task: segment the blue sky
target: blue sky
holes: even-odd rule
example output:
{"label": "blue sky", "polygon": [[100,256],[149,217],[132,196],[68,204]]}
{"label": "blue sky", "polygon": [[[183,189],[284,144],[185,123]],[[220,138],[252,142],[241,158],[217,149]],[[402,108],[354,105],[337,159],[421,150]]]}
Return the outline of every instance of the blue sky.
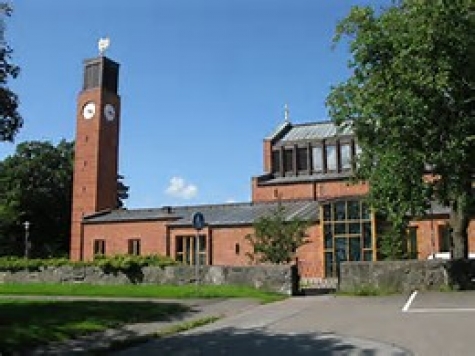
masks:
{"label": "blue sky", "polygon": [[[140,0],[132,2],[123,0],[17,0],[14,4],[14,13],[7,23],[7,38],[14,50],[14,61],[22,67],[21,76],[10,85],[19,94],[25,124],[15,143],[27,140],[48,140],[56,143],[63,138],[71,141],[75,135],[76,100],[82,84],[82,60],[98,56],[97,40],[107,35],[112,40],[107,56],[121,64],[119,90],[122,101],[119,169],[130,189],[129,208],[242,201],[250,200],[250,177],[262,174],[262,139],[283,121],[283,107],[286,102],[290,110],[290,120],[295,123],[328,120],[325,100],[331,86],[345,79],[350,74],[346,66],[349,55],[344,45],[332,50],[331,41],[337,22],[345,16],[353,5],[387,6],[391,1],[323,0]],[[0,160],[14,152],[14,144],[0,142]]]}

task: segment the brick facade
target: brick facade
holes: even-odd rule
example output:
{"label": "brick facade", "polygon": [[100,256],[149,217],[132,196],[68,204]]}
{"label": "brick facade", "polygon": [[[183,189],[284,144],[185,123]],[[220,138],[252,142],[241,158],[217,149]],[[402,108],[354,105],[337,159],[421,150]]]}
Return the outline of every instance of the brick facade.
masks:
{"label": "brick facade", "polygon": [[367,184],[362,183],[354,184],[347,181],[326,181],[298,183],[266,185],[260,185],[256,177],[252,179],[252,201],[272,201],[280,199],[285,200],[304,199],[323,200],[338,197],[361,196],[367,194],[369,188]]}
{"label": "brick facade", "polygon": [[[189,221],[178,225],[183,216],[174,215],[173,208],[163,209],[155,216],[141,217],[136,211],[115,210],[117,202],[117,187],[120,103],[120,98],[116,93],[101,85],[81,92],[78,97],[71,236],[71,260],[91,260],[94,256],[94,240],[104,240],[106,255],[125,254],[129,252],[129,240],[139,240],[140,255],[157,254],[177,258],[178,241],[182,250],[184,238],[191,242],[196,234]],[[351,169],[349,159],[357,154],[357,145],[347,132],[342,137],[329,123],[295,126],[287,121],[273,136],[263,141],[263,176],[251,178],[252,201],[247,209],[257,204],[269,205],[273,202],[309,201],[314,204],[313,217],[323,216],[318,205],[333,200],[357,199],[367,194],[369,189],[368,185],[363,183],[355,184],[349,183],[348,177]],[[214,225],[208,224],[200,233],[206,240],[205,263],[209,265],[243,266],[250,263],[248,255],[252,248],[245,237],[253,232],[252,221],[242,222],[241,218],[236,217],[225,224]],[[308,231],[308,243],[298,249],[296,262],[303,277],[324,277],[325,261],[323,227],[324,223],[315,218]],[[447,216],[439,215],[432,220],[413,221],[412,225],[417,227],[418,258],[424,259],[440,249],[439,227],[446,223]],[[283,163],[287,156],[280,154],[279,169],[272,167],[272,152],[275,144],[283,154],[285,148],[293,149],[288,168]],[[96,103],[96,112],[91,119],[83,119],[83,107],[90,102]],[[117,112],[115,120],[105,120],[104,104],[112,104]],[[469,232],[471,249],[475,251],[475,221],[471,221]],[[373,259],[376,243],[376,223],[373,217],[371,221]],[[232,204],[217,204],[214,210],[210,208],[210,214],[216,214],[216,209],[234,209]],[[118,217],[107,219],[115,212],[122,212]],[[104,216],[104,219],[91,220],[90,216]],[[192,208],[182,212],[189,217]],[[317,137],[322,131],[329,137]],[[297,142],[302,136],[307,140],[302,143]],[[135,218],[125,217],[129,211]],[[303,153],[297,150],[301,148],[309,150]],[[309,135],[317,141],[309,141]],[[192,252],[186,257],[192,259]],[[349,236],[347,243],[354,237]],[[357,238],[363,240],[356,232]]]}
{"label": "brick facade", "polygon": [[[411,222],[411,226],[417,227],[417,234],[418,256],[419,259],[426,259],[432,254],[440,252],[449,252],[444,250],[441,245],[441,241],[443,240],[441,227],[447,226],[448,216],[440,216],[430,220],[420,220]],[[475,252],[475,221],[473,218],[469,225],[468,231],[469,239],[468,243],[470,252]]]}
{"label": "brick facade", "polygon": [[[120,99],[118,95],[100,86],[84,90],[79,94],[77,102],[75,153],[73,185],[71,238],[70,251],[70,257],[74,260],[80,260],[84,251],[81,244],[83,239],[82,220],[83,216],[107,209],[114,209],[117,205],[117,184],[118,162]],[[106,120],[104,113],[105,104],[113,105],[115,109],[115,116],[113,120]],[[84,117],[84,109],[87,103],[94,103],[95,111],[89,119]],[[97,65],[103,65],[102,70],[106,70],[107,60],[101,58],[94,60]]]}
{"label": "brick facade", "polygon": [[94,255],[93,250],[94,240],[105,240],[106,243],[105,248],[106,255],[125,254],[128,252],[128,241],[131,239],[140,239],[140,244],[141,254],[155,254],[166,255],[167,245],[167,227],[165,221],[137,221],[135,222],[121,222],[94,224],[84,224],[83,242],[84,250],[84,260],[92,260]]}
{"label": "brick facade", "polygon": [[264,172],[266,173],[270,173],[271,171],[272,150],[272,144],[271,140],[267,139],[264,140],[263,149],[263,154]]}

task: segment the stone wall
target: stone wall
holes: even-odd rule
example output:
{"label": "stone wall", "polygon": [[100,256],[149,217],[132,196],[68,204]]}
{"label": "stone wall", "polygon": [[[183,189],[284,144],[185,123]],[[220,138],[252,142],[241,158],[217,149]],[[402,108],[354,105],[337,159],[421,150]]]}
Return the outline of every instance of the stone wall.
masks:
{"label": "stone wall", "polygon": [[[36,271],[0,271],[0,283],[78,283],[101,284],[166,284],[179,285],[194,284],[196,280],[195,268],[188,266],[168,266],[164,268],[156,267],[145,267],[133,273],[126,274],[122,272],[105,271],[99,267],[82,267],[62,266],[60,267],[46,267]],[[231,266],[200,266],[199,280],[201,284],[212,285],[230,285],[247,286],[288,295],[296,292],[297,284],[296,269],[292,266],[245,266],[241,267]]]}
{"label": "stone wall", "polygon": [[350,292],[358,289],[364,286],[370,286],[387,290],[391,290],[401,292],[406,292],[414,290],[439,290],[449,287],[457,289],[475,289],[475,260],[406,260],[404,261],[349,262],[343,262],[340,267],[340,273],[339,290],[346,292]]}

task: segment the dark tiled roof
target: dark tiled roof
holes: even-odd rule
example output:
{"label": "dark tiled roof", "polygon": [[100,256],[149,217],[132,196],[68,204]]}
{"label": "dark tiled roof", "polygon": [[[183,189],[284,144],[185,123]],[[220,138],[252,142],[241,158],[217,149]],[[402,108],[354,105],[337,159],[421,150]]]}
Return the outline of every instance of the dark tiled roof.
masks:
{"label": "dark tiled roof", "polygon": [[[250,225],[257,219],[268,214],[279,205],[277,202],[265,202],[260,203],[247,203],[225,204],[190,206],[167,207],[151,209],[116,210],[94,214],[84,218],[85,223],[118,222],[152,220],[171,220],[169,226],[191,226],[191,218],[194,212],[200,211],[204,215],[206,223],[211,226]],[[301,201],[286,201],[281,204],[285,207],[286,218],[290,219],[296,217],[307,220],[317,220],[318,216],[318,204],[316,201],[305,200]]]}

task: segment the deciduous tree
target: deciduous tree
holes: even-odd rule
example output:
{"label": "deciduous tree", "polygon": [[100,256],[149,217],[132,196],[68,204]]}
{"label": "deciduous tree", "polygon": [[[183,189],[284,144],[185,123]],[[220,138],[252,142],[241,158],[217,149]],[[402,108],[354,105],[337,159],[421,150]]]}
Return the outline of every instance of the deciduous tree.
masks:
{"label": "deciduous tree", "polygon": [[298,248],[308,242],[306,238],[306,231],[309,226],[309,222],[296,218],[286,219],[285,207],[281,203],[267,216],[263,216],[255,221],[254,226],[255,233],[245,237],[250,243],[253,248],[253,252],[248,255],[253,262],[262,263],[267,262],[277,264],[288,263],[292,261]]}
{"label": "deciduous tree", "polygon": [[363,151],[358,161],[357,177],[370,182],[370,197],[373,204],[399,227],[407,215],[420,216],[425,214],[431,199],[451,208],[450,223],[453,230],[453,258],[466,258],[468,251],[468,228],[473,200],[472,186],[474,170],[475,154],[475,6],[474,0],[402,0],[394,2],[393,6],[377,11],[370,7],[355,7],[337,27],[335,42],[339,42],[343,37],[349,40],[351,76],[344,82],[334,87],[327,100],[331,116],[338,125],[351,125]]}
{"label": "deciduous tree", "polygon": [[[37,141],[29,141],[18,144],[15,153],[0,162],[0,255],[22,254],[23,248],[23,223],[29,220],[31,233],[32,255],[38,257],[59,256],[66,255],[69,249],[69,241],[71,225],[71,214],[74,143],[63,140],[56,146],[49,142]],[[119,175],[117,184],[118,194],[117,207],[123,207],[123,201],[128,197],[129,187],[123,183],[124,177]]]}
{"label": "deciduous tree", "polygon": [[0,2],[0,141],[13,141],[16,134],[21,127],[23,123],[22,119],[18,111],[18,97],[8,86],[9,81],[17,77],[19,73],[19,67],[11,62],[13,50],[8,44],[5,38],[5,19],[10,16],[12,11],[10,6],[4,2]]}
{"label": "deciduous tree", "polygon": [[70,228],[73,148],[73,143],[62,140],[57,146],[48,142],[32,141],[20,143],[17,147],[15,154],[0,162],[0,237],[2,237],[2,254],[10,254],[22,251],[23,245],[23,222],[30,221],[32,248],[32,256],[64,255],[68,249]]}

